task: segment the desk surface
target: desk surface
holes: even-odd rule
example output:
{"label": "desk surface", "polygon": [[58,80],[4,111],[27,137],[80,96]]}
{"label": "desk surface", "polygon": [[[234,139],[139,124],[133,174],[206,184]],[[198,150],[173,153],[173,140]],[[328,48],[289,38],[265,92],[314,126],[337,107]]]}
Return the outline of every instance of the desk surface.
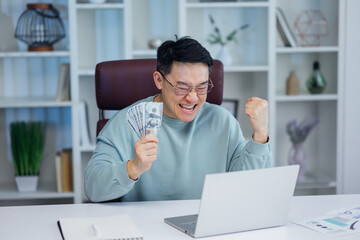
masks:
{"label": "desk surface", "polygon": [[[166,201],[144,202],[118,203],[96,204],[79,204],[57,205],[28,206],[14,207],[0,207],[0,239],[34,239],[38,240],[43,239],[61,239],[56,223],[59,218],[68,217],[82,217],[103,216],[121,214],[129,214],[139,229],[144,235],[145,240],[192,239],[192,238],[164,223],[163,218],[197,213],[199,205],[199,200],[186,200],[184,201]],[[329,211],[345,207],[356,206],[360,204],[360,194],[354,195],[309,196],[303,197],[294,197],[289,215],[289,221],[293,220],[313,218]],[[283,240],[287,239],[296,240],[310,239],[315,240],[324,240],[330,237],[289,222],[285,226],[218,236],[200,239],[224,239],[228,240],[235,239],[244,239],[248,240],[257,239],[270,239]],[[360,234],[354,234],[331,239],[351,240],[360,239]]]}

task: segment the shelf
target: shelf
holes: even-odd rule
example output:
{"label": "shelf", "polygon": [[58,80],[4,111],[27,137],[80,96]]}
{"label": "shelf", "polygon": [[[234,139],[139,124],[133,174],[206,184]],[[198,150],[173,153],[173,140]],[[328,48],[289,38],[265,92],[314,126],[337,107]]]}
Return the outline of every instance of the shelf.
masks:
{"label": "shelf", "polygon": [[37,52],[30,52],[20,51],[16,52],[0,52],[0,58],[27,58],[46,57],[68,57],[70,56],[70,52],[68,51],[55,51]]}
{"label": "shelf", "polygon": [[42,187],[39,186],[38,190],[35,192],[18,192],[15,183],[11,184],[6,184],[2,183],[1,185],[0,183],[0,200],[14,200],[35,199],[56,199],[67,198],[71,198],[75,197],[73,192],[60,193],[50,187],[46,186]]}
{"label": "shelf", "polygon": [[224,72],[229,72],[227,73],[234,72],[264,72],[269,71],[269,67],[267,66],[224,66]]}
{"label": "shelf", "polygon": [[261,8],[265,7],[269,7],[269,3],[267,2],[260,2],[248,1],[245,1],[241,2],[217,2],[213,3],[208,2],[198,3],[187,3],[186,6],[188,8],[241,8],[257,8],[261,7]]}
{"label": "shelf", "polygon": [[0,100],[0,108],[27,108],[48,107],[71,107],[71,101],[63,101],[59,102],[52,99],[54,98],[48,98],[26,97],[12,97],[7,98],[1,97]]}
{"label": "shelf", "polygon": [[336,181],[325,179],[319,179],[312,176],[313,177],[308,177],[301,182],[297,182],[296,187],[296,189],[319,189],[332,188],[336,188],[337,184],[336,185]]}
{"label": "shelf", "polygon": [[85,146],[80,146],[80,151],[83,152],[93,152],[95,149],[95,144],[91,144],[93,145]]}
{"label": "shelf", "polygon": [[276,48],[276,52],[280,54],[293,53],[317,53],[326,52],[324,53],[331,52],[338,52],[339,48],[336,46],[322,46],[320,47],[280,47]]}
{"label": "shelf", "polygon": [[336,94],[322,94],[316,95],[304,94],[302,95],[280,95],[276,96],[276,101],[279,102],[289,102],[308,101],[334,101],[338,100],[338,95]]}
{"label": "shelf", "polygon": [[98,3],[100,4],[92,3],[78,3],[80,4],[76,4],[76,8],[79,9],[94,9],[92,10],[101,9],[124,9],[124,4],[122,3]]}
{"label": "shelf", "polygon": [[157,54],[157,50],[155,49],[145,49],[143,50],[134,50],[133,52],[133,56],[145,56],[154,57],[155,55],[155,58]]}
{"label": "shelf", "polygon": [[324,182],[320,182],[298,183],[296,184],[296,188],[297,190],[304,189],[321,189],[332,188],[336,188],[336,182],[334,181],[328,181]]}
{"label": "shelf", "polygon": [[91,69],[84,69],[78,70],[79,77],[80,76],[95,76],[95,68]]}

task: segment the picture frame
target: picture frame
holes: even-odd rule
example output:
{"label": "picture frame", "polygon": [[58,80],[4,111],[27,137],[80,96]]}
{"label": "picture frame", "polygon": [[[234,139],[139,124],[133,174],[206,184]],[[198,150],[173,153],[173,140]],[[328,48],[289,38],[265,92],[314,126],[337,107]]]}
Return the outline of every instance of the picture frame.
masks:
{"label": "picture frame", "polygon": [[296,41],[295,37],[287,20],[284,13],[281,8],[277,8],[276,11],[276,16],[277,28],[280,35],[286,47],[296,47]]}
{"label": "picture frame", "polygon": [[235,99],[223,99],[221,106],[228,110],[236,119],[238,115],[238,110],[239,100]]}

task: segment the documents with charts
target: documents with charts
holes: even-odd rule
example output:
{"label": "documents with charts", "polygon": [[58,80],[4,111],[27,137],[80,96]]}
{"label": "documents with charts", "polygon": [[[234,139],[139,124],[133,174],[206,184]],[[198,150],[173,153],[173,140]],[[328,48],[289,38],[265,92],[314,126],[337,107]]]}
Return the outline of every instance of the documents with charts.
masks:
{"label": "documents with charts", "polygon": [[198,214],[185,216],[165,218],[164,221],[168,224],[185,233],[195,238],[265,228],[286,225],[291,202],[294,191],[299,169],[299,165],[290,165],[292,166],[275,167],[271,168],[206,175]]}

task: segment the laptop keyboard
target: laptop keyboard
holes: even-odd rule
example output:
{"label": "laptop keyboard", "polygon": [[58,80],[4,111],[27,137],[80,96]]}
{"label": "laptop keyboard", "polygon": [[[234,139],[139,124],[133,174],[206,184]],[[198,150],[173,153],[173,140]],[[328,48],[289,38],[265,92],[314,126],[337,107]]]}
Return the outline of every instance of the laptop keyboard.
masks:
{"label": "laptop keyboard", "polygon": [[196,224],[195,220],[194,222],[189,222],[180,224],[181,228],[182,228],[186,231],[184,232],[190,232],[188,233],[194,234],[195,232]]}

